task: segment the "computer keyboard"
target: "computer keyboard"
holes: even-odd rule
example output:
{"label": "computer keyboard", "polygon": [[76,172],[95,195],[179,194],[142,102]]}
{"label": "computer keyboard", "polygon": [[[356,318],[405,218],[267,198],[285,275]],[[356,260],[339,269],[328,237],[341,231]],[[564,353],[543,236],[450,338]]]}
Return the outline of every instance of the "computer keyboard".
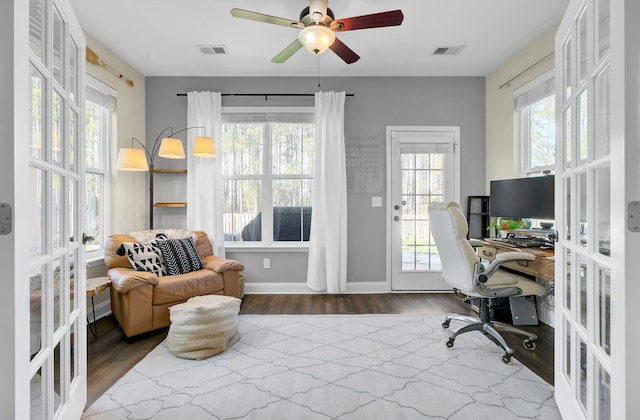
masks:
{"label": "computer keyboard", "polygon": [[505,243],[506,243],[520,247],[535,247],[548,246],[552,244],[548,241],[541,239],[526,237],[524,238],[500,238],[499,241]]}

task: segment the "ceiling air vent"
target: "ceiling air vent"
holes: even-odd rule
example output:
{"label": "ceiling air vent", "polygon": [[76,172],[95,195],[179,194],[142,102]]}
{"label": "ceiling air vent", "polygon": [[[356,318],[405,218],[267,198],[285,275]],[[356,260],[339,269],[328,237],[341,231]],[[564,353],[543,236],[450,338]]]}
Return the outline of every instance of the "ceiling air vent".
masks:
{"label": "ceiling air vent", "polygon": [[466,47],[464,46],[455,46],[453,47],[438,47],[434,50],[433,55],[457,55]]}
{"label": "ceiling air vent", "polygon": [[209,55],[224,55],[228,54],[228,52],[225,46],[201,45],[197,45],[197,46],[202,54]]}

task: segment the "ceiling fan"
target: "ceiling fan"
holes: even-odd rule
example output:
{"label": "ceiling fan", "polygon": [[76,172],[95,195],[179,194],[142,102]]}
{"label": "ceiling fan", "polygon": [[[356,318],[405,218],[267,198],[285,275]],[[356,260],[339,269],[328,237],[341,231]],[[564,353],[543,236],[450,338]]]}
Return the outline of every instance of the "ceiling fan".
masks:
{"label": "ceiling fan", "polygon": [[298,38],[273,58],[271,61],[277,63],[283,63],[304,46],[308,50],[317,55],[330,49],[348,64],[356,62],[361,57],[353,51],[335,36],[335,32],[391,26],[396,26],[402,23],[404,16],[401,10],[396,10],[340,19],[336,19],[332,11],[328,7],[328,0],[310,0],[309,5],[301,11],[299,21],[292,20],[247,10],[235,8],[231,10],[231,15],[235,17],[299,29],[301,29]]}

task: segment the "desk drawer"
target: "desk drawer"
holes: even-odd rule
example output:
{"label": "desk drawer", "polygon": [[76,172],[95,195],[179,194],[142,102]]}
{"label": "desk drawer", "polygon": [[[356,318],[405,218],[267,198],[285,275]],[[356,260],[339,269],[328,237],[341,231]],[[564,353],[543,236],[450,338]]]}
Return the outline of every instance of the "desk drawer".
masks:
{"label": "desk drawer", "polygon": [[[526,261],[510,262],[503,265],[504,266],[520,272],[542,278],[546,280],[553,281],[554,279],[554,261],[546,257],[536,256],[536,259],[532,261]],[[490,261],[494,261],[497,253],[519,251],[515,249],[500,249],[489,246],[484,246],[479,248],[478,255],[483,259]],[[527,251],[521,250],[522,253]]]}

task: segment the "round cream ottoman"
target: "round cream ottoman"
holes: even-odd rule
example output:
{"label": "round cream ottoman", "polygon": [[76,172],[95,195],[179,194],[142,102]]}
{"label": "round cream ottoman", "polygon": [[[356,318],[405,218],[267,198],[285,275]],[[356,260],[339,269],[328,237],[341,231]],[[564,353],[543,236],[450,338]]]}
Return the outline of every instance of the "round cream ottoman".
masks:
{"label": "round cream ottoman", "polygon": [[237,331],[238,323],[238,316],[241,300],[234,297],[219,295],[206,295],[191,298],[186,302],[169,307],[171,323],[167,338],[168,347],[178,357],[189,359],[201,360],[225,351],[239,339],[239,335]]}

